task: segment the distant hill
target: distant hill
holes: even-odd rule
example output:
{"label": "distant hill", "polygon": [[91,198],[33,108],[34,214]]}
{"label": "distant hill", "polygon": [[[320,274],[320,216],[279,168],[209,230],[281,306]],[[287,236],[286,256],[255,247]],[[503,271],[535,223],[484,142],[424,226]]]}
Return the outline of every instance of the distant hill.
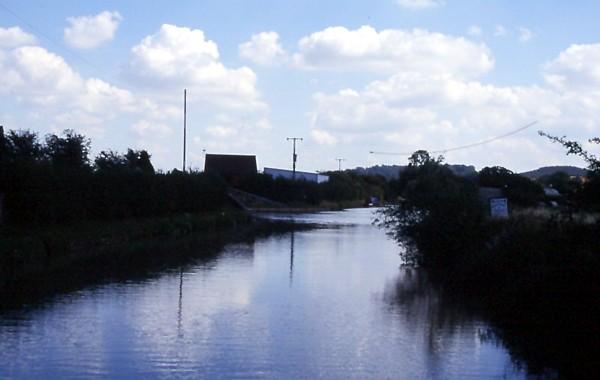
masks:
{"label": "distant hill", "polygon": [[[392,179],[397,179],[399,175],[407,166],[401,165],[378,165],[366,168],[358,167],[351,170],[360,175],[380,175],[384,177],[389,180]],[[461,176],[466,176],[471,175],[477,173],[474,166],[468,165],[462,165],[459,164],[455,165],[447,165],[455,174]]]}
{"label": "distant hill", "polygon": [[520,175],[527,177],[531,179],[537,179],[544,176],[551,175],[557,172],[564,172],[571,176],[585,176],[587,171],[581,168],[572,166],[548,166],[546,167],[542,167],[531,171],[520,173]]}

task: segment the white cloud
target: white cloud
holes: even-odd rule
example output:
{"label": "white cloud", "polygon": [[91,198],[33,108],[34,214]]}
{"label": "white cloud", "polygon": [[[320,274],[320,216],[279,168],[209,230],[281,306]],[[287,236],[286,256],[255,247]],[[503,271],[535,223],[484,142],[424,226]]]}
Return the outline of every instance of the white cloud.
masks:
{"label": "white cloud", "polygon": [[481,27],[480,27],[477,25],[473,25],[469,27],[467,33],[472,36],[481,36],[483,33]]}
{"label": "white cloud", "polygon": [[508,132],[535,120],[539,122],[535,128],[479,148],[447,153],[453,162],[477,162],[483,165],[503,165],[516,170],[524,170],[548,163],[548,157],[562,156],[552,145],[535,135],[535,129],[542,129],[552,133],[582,140],[597,132],[597,122],[600,118],[600,73],[598,69],[600,60],[600,44],[588,45],[572,45],[544,67],[549,86],[497,86],[449,75],[432,75],[421,72],[404,72],[396,74],[385,80],[374,81],[361,89],[345,89],[330,94],[316,93],[313,97],[314,106],[310,115],[314,138],[318,143],[320,136],[336,135],[336,142],[361,142],[361,146],[377,150],[397,152],[409,152],[419,149],[445,149],[485,140]]}
{"label": "white cloud", "polygon": [[431,8],[443,5],[446,2],[443,0],[395,0],[399,5],[406,8],[417,10]]}
{"label": "white cloud", "polygon": [[253,35],[250,41],[248,41],[239,45],[239,55],[244,58],[261,65],[273,65],[279,63],[286,58],[286,53],[279,43],[279,35],[275,32],[272,31],[268,32],[263,32]]}
{"label": "white cloud", "polygon": [[173,133],[173,129],[169,126],[165,124],[150,121],[146,120],[141,120],[132,125],[132,130],[139,136],[145,138],[164,138],[169,136]]}
{"label": "white cloud", "polygon": [[527,42],[531,40],[535,35],[530,29],[523,27],[519,27],[518,31],[519,33],[519,41],[523,42]]}
{"label": "white cloud", "polygon": [[211,126],[213,127],[208,127],[206,130],[208,134],[214,137],[216,137],[220,139],[225,138],[229,138],[235,135],[236,131],[235,129],[231,127],[219,126]]}
{"label": "white cloud", "polygon": [[323,130],[318,129],[314,129],[310,131],[311,135],[311,136],[318,144],[323,145],[333,145],[337,143],[337,139],[332,135],[328,132]]}
{"label": "white cloud", "polygon": [[499,37],[503,37],[507,35],[508,33],[507,29],[503,26],[503,25],[499,24],[495,26],[494,35],[494,36]]}
{"label": "white cloud", "polygon": [[[229,69],[220,62],[217,44],[205,39],[203,32],[190,29],[164,26],[158,33],[147,37],[132,49],[130,69],[136,69],[140,73],[124,72],[132,82],[128,91],[97,78],[83,77],[60,56],[39,46],[29,46],[33,38],[21,38],[22,34],[11,31],[11,35],[18,36],[0,46],[0,96],[6,107],[29,108],[36,110],[22,115],[20,123],[41,133],[56,133],[66,128],[72,128],[94,139],[93,149],[123,149],[130,147],[149,150],[157,167],[168,168],[179,166],[181,144],[180,127],[182,119],[182,83],[188,88],[188,133],[191,140],[196,135],[207,148],[230,152],[235,151],[253,153],[270,150],[265,135],[271,128],[267,108],[256,88],[256,76],[249,68]],[[190,146],[190,166],[199,165],[192,157],[199,157]],[[17,123],[7,126],[12,129]]]}
{"label": "white cloud", "polygon": [[419,29],[409,31],[389,29],[378,32],[370,26],[363,26],[355,30],[349,30],[344,27],[330,27],[301,39],[299,43],[299,52],[293,56],[295,63],[298,67],[310,69],[349,70],[364,70],[379,73],[392,73],[404,71],[418,71],[436,74],[451,74],[463,77],[476,77],[493,69],[494,61],[488,48],[483,44],[478,44],[461,37],[454,37]]}
{"label": "white cloud", "polygon": [[49,118],[58,117],[58,121],[81,121],[87,124],[100,124],[97,120],[106,120],[116,116],[121,112],[133,112],[140,106],[129,91],[121,89],[97,78],[84,79],[65,62],[63,58],[39,46],[23,46],[13,49],[0,52],[0,95],[6,95],[20,103],[26,103],[35,105],[39,112],[44,111]]}
{"label": "white cloud", "polygon": [[36,38],[32,35],[25,32],[19,27],[14,27],[4,28],[0,27],[0,48],[13,48],[21,46],[29,45],[33,45],[37,44]]}
{"label": "white cloud", "polygon": [[89,49],[94,48],[108,41],[112,40],[122,18],[118,12],[104,11],[96,15],[92,16],[71,17],[67,19],[70,25],[64,29],[64,38],[68,45],[75,48],[82,49]]}
{"label": "white cloud", "polygon": [[227,68],[220,62],[218,48],[216,43],[206,39],[202,30],[165,24],[156,33],[146,37],[131,50],[132,55],[125,75],[137,85],[153,90],[179,91],[184,88],[189,88],[189,101],[208,103],[230,108],[259,109],[265,106],[256,87],[256,75],[250,68],[244,67],[233,69]]}
{"label": "white cloud", "polygon": [[560,53],[558,57],[546,64],[545,68],[547,81],[552,85],[562,90],[569,88],[587,88],[590,90],[600,91],[600,44],[579,45],[575,44]]}

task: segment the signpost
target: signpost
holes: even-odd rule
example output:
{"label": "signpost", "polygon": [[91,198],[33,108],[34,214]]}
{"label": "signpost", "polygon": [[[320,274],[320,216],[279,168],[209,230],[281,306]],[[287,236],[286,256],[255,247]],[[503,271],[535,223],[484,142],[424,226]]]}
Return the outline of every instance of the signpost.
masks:
{"label": "signpost", "polygon": [[489,200],[490,208],[490,216],[493,218],[508,218],[508,202],[507,198],[492,198]]}

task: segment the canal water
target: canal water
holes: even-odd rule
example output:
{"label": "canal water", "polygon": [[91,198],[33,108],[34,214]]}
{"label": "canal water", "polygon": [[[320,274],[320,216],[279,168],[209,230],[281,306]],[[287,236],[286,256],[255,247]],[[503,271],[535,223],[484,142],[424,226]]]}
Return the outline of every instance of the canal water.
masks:
{"label": "canal water", "polygon": [[295,216],[299,221],[325,223],[326,228],[285,234],[227,246],[216,258],[150,276],[144,280],[99,285],[56,297],[47,302],[0,313],[0,379],[70,378],[151,379],[155,378],[258,379],[479,379],[526,378],[526,374],[514,366],[505,348],[488,338],[488,327],[485,322],[446,302],[419,271],[402,268],[398,245],[371,223],[373,213],[369,208],[348,211]]}

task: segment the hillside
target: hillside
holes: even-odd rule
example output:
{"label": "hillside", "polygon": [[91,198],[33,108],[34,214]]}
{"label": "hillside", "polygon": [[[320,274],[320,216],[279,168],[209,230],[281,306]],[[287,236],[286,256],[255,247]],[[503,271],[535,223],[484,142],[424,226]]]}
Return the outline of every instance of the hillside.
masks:
{"label": "hillside", "polygon": [[581,168],[572,166],[546,166],[548,167],[543,167],[530,171],[520,173],[520,175],[527,177],[531,179],[537,179],[541,177],[551,175],[557,172],[564,172],[571,176],[585,176],[587,171]]}

